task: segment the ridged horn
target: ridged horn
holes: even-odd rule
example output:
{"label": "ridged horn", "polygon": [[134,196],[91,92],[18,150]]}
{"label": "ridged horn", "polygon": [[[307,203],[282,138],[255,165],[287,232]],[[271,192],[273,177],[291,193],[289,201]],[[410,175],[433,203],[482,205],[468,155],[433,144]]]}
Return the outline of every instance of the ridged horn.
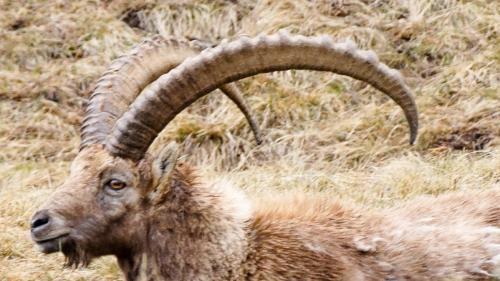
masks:
{"label": "ridged horn", "polygon": [[[113,61],[108,69],[97,82],[89,102],[81,128],[81,139],[80,150],[91,144],[103,143],[112,130],[116,120],[126,112],[129,106],[146,86],[163,74],[174,68],[187,58],[199,54],[203,49],[212,46],[208,43],[197,40],[191,41],[154,36],[137,45],[127,54],[120,57]],[[259,128],[255,119],[236,85],[221,85],[221,91],[232,100],[244,114],[250,124],[255,136],[257,143],[261,142]]]}
{"label": "ridged horn", "polygon": [[239,88],[233,83],[228,84],[220,85],[220,90],[237,105],[240,110],[244,115],[252,130],[257,144],[262,144],[262,138],[258,123],[252,113],[250,108],[244,99],[242,93],[241,95]]}
{"label": "ridged horn", "polygon": [[409,89],[398,72],[379,62],[377,57],[373,52],[360,50],[351,42],[335,44],[329,36],[308,37],[287,35],[284,31],[270,36],[260,36],[251,39],[246,37],[205,50],[195,57],[186,60],[173,70],[157,79],[132,103],[129,109],[117,122],[105,146],[113,155],[134,160],[140,160],[152,142],[161,130],[181,111],[199,98],[224,84],[261,73],[292,69],[301,69],[327,71],[349,76],[368,83],[393,99],[403,110],[410,127],[410,144],[415,141],[418,128],[418,117],[416,105]]}

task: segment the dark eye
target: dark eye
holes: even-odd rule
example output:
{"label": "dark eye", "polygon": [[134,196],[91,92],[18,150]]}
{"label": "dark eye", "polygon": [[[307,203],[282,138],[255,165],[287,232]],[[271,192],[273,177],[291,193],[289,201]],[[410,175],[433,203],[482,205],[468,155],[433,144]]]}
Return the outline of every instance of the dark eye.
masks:
{"label": "dark eye", "polygon": [[106,184],[110,189],[115,190],[120,190],[126,187],[126,183],[123,182],[119,180],[115,179],[112,179]]}

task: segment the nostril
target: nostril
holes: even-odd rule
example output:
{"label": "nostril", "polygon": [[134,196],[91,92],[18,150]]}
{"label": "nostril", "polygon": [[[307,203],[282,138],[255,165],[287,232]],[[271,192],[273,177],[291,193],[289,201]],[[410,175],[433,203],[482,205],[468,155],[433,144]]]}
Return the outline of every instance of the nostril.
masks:
{"label": "nostril", "polygon": [[36,219],[32,224],[31,228],[36,228],[40,226],[44,225],[48,223],[49,219],[50,218],[46,217],[44,218]]}
{"label": "nostril", "polygon": [[45,225],[49,223],[50,219],[50,218],[47,213],[43,212],[44,213],[40,213],[35,216],[32,221],[31,226],[32,229],[38,228]]}

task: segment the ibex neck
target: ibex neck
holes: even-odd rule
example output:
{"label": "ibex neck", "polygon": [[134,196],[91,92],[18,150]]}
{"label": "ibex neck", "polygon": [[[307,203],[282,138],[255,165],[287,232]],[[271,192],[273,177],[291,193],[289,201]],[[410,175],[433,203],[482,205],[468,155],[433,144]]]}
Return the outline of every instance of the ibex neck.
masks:
{"label": "ibex neck", "polygon": [[117,257],[119,265],[124,274],[126,281],[134,281],[155,280],[147,277],[148,271],[148,264],[147,255],[144,251],[143,253],[137,253],[133,255],[124,257]]}
{"label": "ibex neck", "polygon": [[191,175],[181,171],[177,171],[172,182],[171,189],[164,203],[153,210],[148,217],[147,246],[143,253],[138,253],[129,267],[133,272],[128,280],[231,280],[238,279],[241,274],[241,265],[246,258],[247,248],[247,237],[246,233],[247,223],[250,217],[250,211],[246,200],[240,191],[226,184],[219,184],[215,186],[200,186],[193,184],[194,180]]}

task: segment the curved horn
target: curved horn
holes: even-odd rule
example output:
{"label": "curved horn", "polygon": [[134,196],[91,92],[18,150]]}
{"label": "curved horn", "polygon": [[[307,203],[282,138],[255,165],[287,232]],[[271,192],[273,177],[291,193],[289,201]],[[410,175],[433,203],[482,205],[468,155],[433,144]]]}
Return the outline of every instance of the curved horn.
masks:
{"label": "curved horn", "polygon": [[327,71],[349,76],[368,83],[388,95],[403,109],[410,127],[410,143],[414,143],[418,128],[418,120],[417,109],[411,93],[398,72],[379,62],[376,55],[370,51],[358,50],[353,42],[334,44],[329,36],[310,37],[294,36],[281,32],[270,36],[260,36],[252,39],[244,38],[203,51],[200,55],[186,60],[180,65],[158,79],[136,99],[129,109],[118,121],[106,144],[107,149],[114,155],[135,160],[141,159],[147,149],[157,135],[179,112],[199,98],[224,84],[260,73],[291,69],[303,69]]}
{"label": "curved horn", "polygon": [[220,90],[237,105],[240,110],[244,115],[250,125],[254,135],[257,144],[262,144],[262,138],[258,123],[255,118],[246,102],[243,98],[243,96],[240,92],[238,87],[233,83],[228,84],[220,85]]}
{"label": "curved horn", "polygon": [[[129,53],[114,60],[109,68],[98,81],[90,98],[81,129],[81,139],[80,150],[91,144],[102,143],[111,132],[116,120],[126,112],[129,106],[146,86],[160,76],[175,67],[188,57],[197,55],[201,50],[211,46],[207,43],[198,40],[190,41],[164,38],[159,35],[144,41],[132,49]],[[259,129],[256,121],[236,85],[222,85],[221,89],[238,107],[244,114],[251,126],[257,142],[261,142]]]}

